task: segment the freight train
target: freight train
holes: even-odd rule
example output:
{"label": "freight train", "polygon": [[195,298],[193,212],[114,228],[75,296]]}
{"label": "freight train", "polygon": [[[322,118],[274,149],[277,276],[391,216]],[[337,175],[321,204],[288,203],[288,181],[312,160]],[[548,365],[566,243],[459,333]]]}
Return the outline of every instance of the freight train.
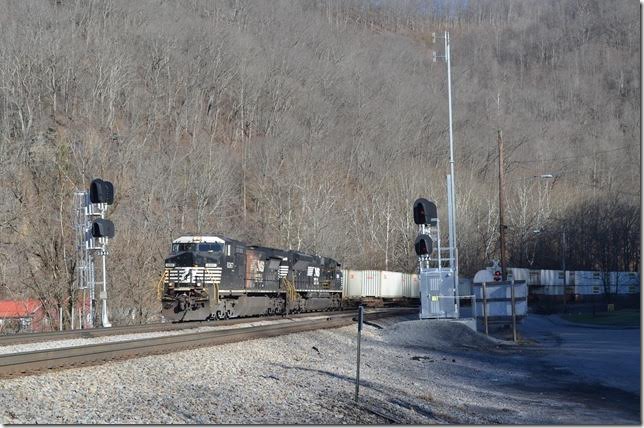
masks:
{"label": "freight train", "polygon": [[295,251],[248,245],[240,241],[221,236],[190,236],[181,236],[173,241],[170,255],[165,260],[165,268],[162,280],[162,316],[173,321],[184,321],[233,318],[258,315],[268,315],[329,310],[340,310],[342,303],[342,274],[339,264],[333,259]]}

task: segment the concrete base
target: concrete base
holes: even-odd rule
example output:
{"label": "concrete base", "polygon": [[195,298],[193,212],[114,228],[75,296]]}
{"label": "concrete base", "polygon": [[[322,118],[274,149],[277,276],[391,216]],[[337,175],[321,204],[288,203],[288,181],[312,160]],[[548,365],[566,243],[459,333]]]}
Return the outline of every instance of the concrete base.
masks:
{"label": "concrete base", "polygon": [[462,318],[458,319],[442,318],[422,318],[420,319],[428,320],[446,322],[459,323],[464,325],[468,327],[475,332],[477,332],[477,324],[476,319],[472,318]]}

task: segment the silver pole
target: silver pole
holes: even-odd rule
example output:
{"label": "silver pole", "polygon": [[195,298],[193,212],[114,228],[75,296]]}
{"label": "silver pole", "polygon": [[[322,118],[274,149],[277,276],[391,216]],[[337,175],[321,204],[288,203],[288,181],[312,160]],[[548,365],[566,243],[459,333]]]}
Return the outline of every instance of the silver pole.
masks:
{"label": "silver pole", "polygon": [[[108,317],[107,304],[107,296],[106,283],[107,279],[106,270],[106,238],[98,238],[103,240],[102,249],[102,290],[101,295],[102,305],[102,323],[103,327],[111,327]],[[106,207],[102,207],[101,214],[101,218],[105,219],[105,211]]]}
{"label": "silver pole", "polygon": [[452,223],[450,233],[450,240],[453,234],[452,247],[453,245],[454,256],[453,254],[454,277],[456,287],[458,283],[458,256],[456,230],[455,224],[456,220],[455,176],[454,167],[454,161],[452,115],[451,79],[451,59],[449,37],[449,32],[445,31],[445,53],[447,65],[448,90],[449,132],[450,154],[451,193],[452,204],[451,205],[451,215]]}
{"label": "silver pole", "polygon": [[456,258],[455,227],[453,207],[455,203],[453,197],[454,196],[453,189],[453,176],[449,175],[447,177],[448,203],[449,235],[450,255],[450,266],[452,275],[453,285],[452,293],[454,297],[454,307],[456,318],[459,318],[460,304],[458,296],[458,282]]}
{"label": "silver pole", "polygon": [[107,308],[107,302],[106,279],[106,260],[105,249],[103,249],[102,260],[102,266],[103,270],[102,275],[103,275],[102,286],[101,298],[102,302],[102,323],[103,327],[111,327],[111,323],[109,322]]}
{"label": "silver pole", "polygon": [[455,257],[454,252],[455,245],[454,238],[454,232],[453,209],[452,211],[453,203],[453,192],[452,194],[453,187],[451,178],[452,176],[448,174],[446,178],[447,184],[447,191],[448,213],[448,219],[449,259],[450,257],[449,264],[450,268],[454,268]]}

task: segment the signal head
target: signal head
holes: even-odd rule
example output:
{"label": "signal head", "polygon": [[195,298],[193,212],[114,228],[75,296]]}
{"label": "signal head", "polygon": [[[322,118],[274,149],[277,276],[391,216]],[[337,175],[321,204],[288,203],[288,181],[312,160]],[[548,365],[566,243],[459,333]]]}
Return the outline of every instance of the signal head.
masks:
{"label": "signal head", "polygon": [[416,253],[419,256],[430,255],[433,250],[433,243],[431,237],[425,234],[421,234],[417,236],[414,246]]}
{"label": "signal head", "polygon": [[105,219],[96,219],[92,224],[91,234],[95,238],[103,238],[101,237],[109,238],[113,238],[115,233],[114,225],[112,221]]}
{"label": "signal head", "polygon": [[105,203],[109,205],[113,204],[114,198],[114,187],[111,182],[100,179],[94,179],[90,185],[90,203]]}
{"label": "signal head", "polygon": [[414,222],[419,225],[424,225],[437,226],[437,209],[435,203],[424,198],[420,198],[415,201],[413,206]]}

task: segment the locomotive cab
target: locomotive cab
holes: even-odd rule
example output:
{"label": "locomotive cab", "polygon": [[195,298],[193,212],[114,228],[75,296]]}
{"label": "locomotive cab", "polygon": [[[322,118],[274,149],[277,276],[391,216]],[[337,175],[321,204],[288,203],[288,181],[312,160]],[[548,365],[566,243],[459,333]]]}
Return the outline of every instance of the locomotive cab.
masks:
{"label": "locomotive cab", "polygon": [[164,310],[176,313],[189,311],[204,312],[197,317],[204,319],[210,314],[209,301],[209,296],[217,292],[221,279],[227,245],[224,239],[214,236],[183,236],[173,241],[170,251],[170,255],[165,260],[164,288],[163,301]]}

